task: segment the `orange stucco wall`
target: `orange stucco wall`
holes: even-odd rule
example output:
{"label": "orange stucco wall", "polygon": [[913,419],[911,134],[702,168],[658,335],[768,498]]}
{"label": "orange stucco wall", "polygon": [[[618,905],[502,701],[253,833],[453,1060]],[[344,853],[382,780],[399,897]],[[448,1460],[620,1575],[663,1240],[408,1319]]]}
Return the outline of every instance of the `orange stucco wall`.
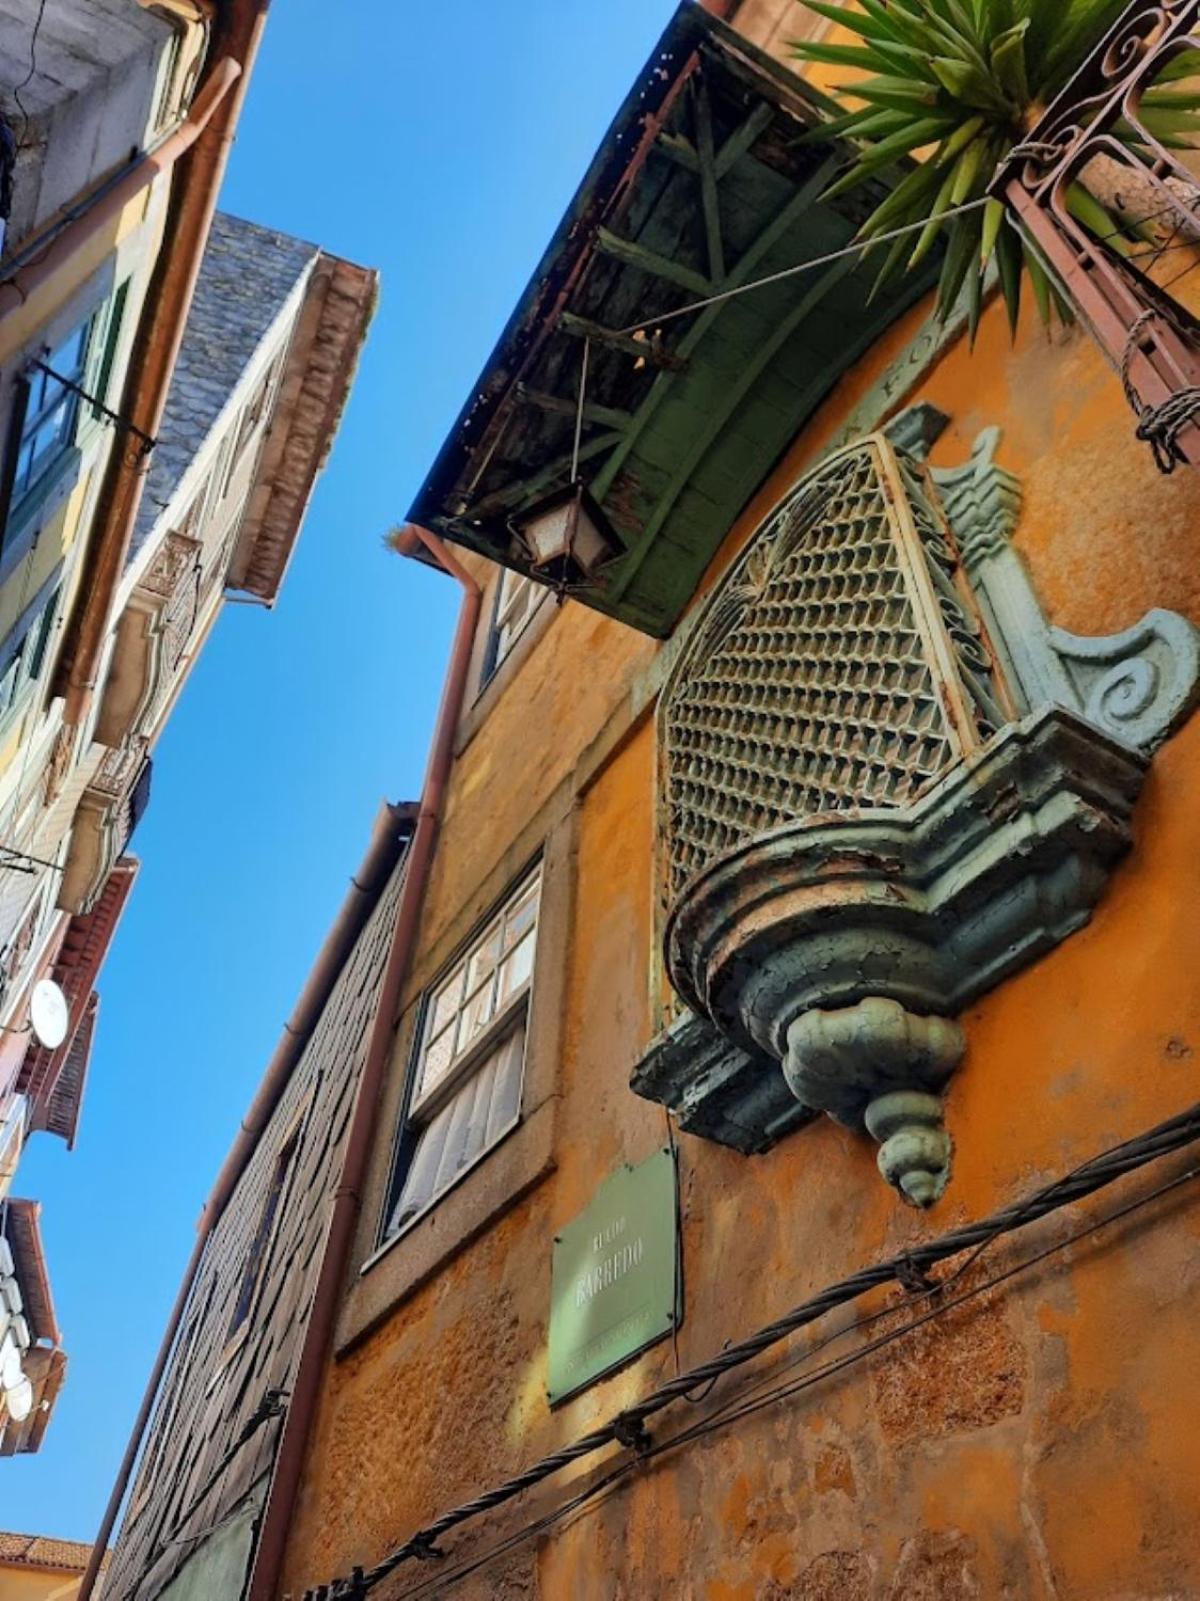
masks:
{"label": "orange stucco wall", "polygon": [[[658,1460],[561,1527],[456,1586],[453,1595],[637,1601],[678,1596],[703,1601],[1010,1598],[1027,1601],[1147,1601],[1200,1596],[1200,1455],[1193,1373],[1200,1360],[1200,1209],[1186,1188],[961,1307],[861,1363]],[[568,937],[538,961],[567,964],[553,1171],[331,1366],[287,1563],[286,1587],[296,1592],[382,1553],[428,1518],[586,1430],[676,1370],[671,1341],[551,1414],[544,1397],[551,1238],[620,1161],[640,1161],[666,1138],[665,1113],[629,1092],[628,1074],[653,1034],[654,722],[623,710],[657,646],[576,606],[567,606],[466,747],[456,767],[425,922],[424,947],[466,930],[484,878],[563,783],[577,787],[574,904]],[[695,1364],[855,1267],[981,1214],[1199,1098],[1200,1011],[1193,930],[1200,845],[1200,717],[1157,754],[1136,814],[1136,842],[1088,928],[972,1008],[964,1020],[969,1052],[947,1098],[957,1158],[948,1195],[927,1217],[904,1209],[876,1176],[873,1144],[821,1119],[756,1159],[680,1136],[686,1310],[677,1360]],[[1027,494],[1018,540],[1054,621],[1087,634],[1118,629],[1158,604],[1200,619],[1196,475],[1160,477],[1133,435],[1117,382],[1085,339],[1024,327],[1015,349],[994,306],[975,350],[951,348],[912,398],[932,400],[953,418],[934,459],[960,462],[984,425],[1003,425],[1002,461],[1019,474]],[[916,312],[837,391],[730,538],[714,575],[827,441],[921,321]],[[588,1481],[585,1469],[448,1544],[466,1557]],[[809,1346],[801,1338],[713,1395],[710,1408],[794,1367]],[[993,1246],[962,1282],[975,1285],[1033,1248],[1026,1242]],[[1037,1245],[1118,1204],[1112,1195],[1038,1230]],[[434,1575],[423,1567],[378,1593],[397,1596]],[[391,1131],[381,1127],[375,1168],[386,1165]],[[662,1426],[672,1431],[706,1413],[702,1405]]]}

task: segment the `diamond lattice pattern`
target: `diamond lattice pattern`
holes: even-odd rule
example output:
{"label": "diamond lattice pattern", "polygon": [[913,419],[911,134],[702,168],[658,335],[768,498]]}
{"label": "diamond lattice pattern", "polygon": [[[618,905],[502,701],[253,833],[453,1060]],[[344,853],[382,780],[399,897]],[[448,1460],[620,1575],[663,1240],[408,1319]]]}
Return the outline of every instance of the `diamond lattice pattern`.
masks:
{"label": "diamond lattice pattern", "polygon": [[672,900],[685,881],[723,852],[779,824],[867,806],[900,807],[914,799],[954,758],[953,740],[920,633],[900,550],[901,534],[890,511],[874,447],[866,444],[805,484],[764,528],[717,597],[671,691],[665,711],[664,772]]}

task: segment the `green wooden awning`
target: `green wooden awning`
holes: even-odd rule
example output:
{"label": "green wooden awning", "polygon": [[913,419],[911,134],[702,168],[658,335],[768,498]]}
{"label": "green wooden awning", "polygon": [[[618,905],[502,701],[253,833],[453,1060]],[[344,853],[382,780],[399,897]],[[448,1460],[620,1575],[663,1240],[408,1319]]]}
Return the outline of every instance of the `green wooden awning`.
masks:
{"label": "green wooden awning", "polygon": [[887,188],[878,181],[828,203],[821,196],[850,157],[846,146],[804,138],[826,107],[821,97],[689,0],[676,15],[620,111],[409,515],[454,542],[523,572],[530,568],[513,524],[527,508],[569,482],[584,343],[590,349],[579,471],[625,549],[576,598],[655,637],[669,636],[729,528],[834,383],[929,284],[911,277],[871,300],[879,262],[847,258],[654,326],[665,313],[845,247]]}

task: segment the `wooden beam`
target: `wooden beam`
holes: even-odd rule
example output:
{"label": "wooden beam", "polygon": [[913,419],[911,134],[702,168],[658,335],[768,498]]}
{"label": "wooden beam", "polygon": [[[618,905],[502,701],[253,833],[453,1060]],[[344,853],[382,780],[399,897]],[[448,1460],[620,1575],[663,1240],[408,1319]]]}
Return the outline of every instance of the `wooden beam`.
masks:
{"label": "wooden beam", "polygon": [[[844,164],[840,155],[828,159],[791,198],[764,228],[741,256],[721,287],[734,288],[749,280],[764,256],[807,210],[832,179],[833,174]],[[596,476],[591,489],[598,500],[607,492],[641,433],[671,389],[674,374],[667,372],[658,376],[614,453]],[[675,348],[675,358],[689,358],[729,302],[719,302],[698,313],[691,327]]]}
{"label": "wooden beam", "polygon": [[726,276],[715,165],[714,142],[710,102],[706,85],[702,79],[696,85],[694,100],[698,155],[700,164],[700,186],[708,256],[709,276],[715,284],[722,283]]}
{"label": "wooden beam", "polygon": [[[467,523],[473,520],[482,519],[535,499],[543,492],[555,487],[559,479],[565,480],[571,469],[573,457],[569,452],[554,460],[534,475],[520,478],[469,506],[460,515],[458,520]],[[612,449],[622,436],[618,432],[608,431],[581,444],[578,460],[580,465]]]}
{"label": "wooden beam", "polygon": [[[517,398],[544,411],[573,418],[577,415],[577,401],[530,388],[522,382],[516,385]],[[583,416],[585,423],[597,423],[609,428],[624,429],[632,422],[633,414],[628,411],[585,401]]]}
{"label": "wooden beam", "polygon": [[[718,180],[725,176],[742,156],[747,153],[772,120],[773,109],[769,103],[761,101],[743,122],[725,141],[715,155],[714,172]],[[694,145],[682,134],[665,130],[658,135],[657,145],[662,153],[684,169],[697,174],[701,172],[701,160]]]}
{"label": "wooden beam", "polygon": [[559,328],[572,336],[589,339],[597,343],[643,360],[656,367],[673,372],[686,370],[687,361],[667,349],[659,341],[649,337],[642,339],[615,331],[565,310],[559,320]]}
{"label": "wooden beam", "polygon": [[684,265],[650,250],[634,241],[625,239],[600,226],[596,234],[596,242],[599,248],[610,256],[662,280],[676,285],[701,297],[711,294],[715,286],[704,275]]}
{"label": "wooden beam", "polygon": [[712,409],[692,438],[688,448],[626,557],[607,592],[607,597],[613,604],[622,597],[646,558],[653,542],[694,472],[713,442],[725,428],[764,370],[800,324],[838,283],[856,268],[858,262],[853,257],[843,259],[827,269],[756,350],[733,384],[723,393],[720,405]]}
{"label": "wooden beam", "polygon": [[698,173],[700,169],[699,158],[695,149],[686,136],[663,129],[657,136],[657,146],[661,153],[673,160],[676,164],[693,173]]}
{"label": "wooden beam", "polygon": [[715,162],[715,174],[718,179],[724,176],[742,155],[746,153],[770,123],[774,114],[774,108],[767,102],[761,100],[741,125],[725,141],[717,154]]}

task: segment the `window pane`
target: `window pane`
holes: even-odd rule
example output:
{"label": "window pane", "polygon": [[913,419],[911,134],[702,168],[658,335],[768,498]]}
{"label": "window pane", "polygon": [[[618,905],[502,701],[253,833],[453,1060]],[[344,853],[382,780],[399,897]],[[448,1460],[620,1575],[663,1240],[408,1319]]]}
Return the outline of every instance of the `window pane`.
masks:
{"label": "window pane", "polygon": [[523,631],[543,593],[540,586],[522,575],[506,570],[502,576],[497,601],[493,634],[493,646],[489,671],[494,672]]}
{"label": "window pane", "polygon": [[90,318],[75,328],[52,353],[47,364],[57,372],[71,379],[77,379],[83,370],[91,324]]}
{"label": "window pane", "polygon": [[508,950],[519,941],[532,926],[536,915],[538,891],[540,882],[540,875],[533,881],[508,913],[505,920],[504,949]]}
{"label": "window pane", "polygon": [[494,971],[500,953],[501,923],[497,922],[480,943],[469,959],[466,988],[467,995],[472,995],[479,987],[480,983]]}
{"label": "window pane", "polygon": [[525,1030],[519,1028],[505,1038],[419,1135],[399,1197],[388,1224],[389,1235],[420,1213],[468,1167],[511,1127],[518,1114]]}
{"label": "window pane", "polygon": [[27,444],[22,447],[15,476],[15,489],[20,492],[27,488],[32,479],[33,455],[33,444]]}
{"label": "window pane", "polygon": [[486,1144],[490,1145],[504,1133],[517,1118],[519,1111],[525,1032],[523,1026],[509,1036],[502,1047],[496,1069],[496,1079],[492,1089],[485,1136]]}
{"label": "window pane", "polygon": [[527,983],[532,973],[535,939],[532,933],[507,956],[501,969],[499,991],[499,1003],[501,1007]]}
{"label": "window pane", "polygon": [[423,1095],[444,1078],[452,1063],[454,1055],[454,1029],[448,1029],[426,1048],[423,1058],[421,1074],[418,1085],[418,1092]]}
{"label": "window pane", "polygon": [[454,1064],[495,1025],[503,1027],[502,1011],[517,997],[529,980],[535,955],[536,927],[540,870],[518,888],[509,902],[476,939],[465,957],[433,992],[426,1035],[415,1076],[415,1104],[419,1103],[446,1078]]}
{"label": "window pane", "polygon": [[455,1048],[456,1054],[461,1054],[478,1036],[493,1016],[494,984],[490,981],[483,985],[466,1004],[460,1018]]}
{"label": "window pane", "polygon": [[498,605],[498,614],[502,620],[516,611],[523,610],[527,600],[531,581],[510,569],[505,569],[502,576]]}
{"label": "window pane", "polygon": [[462,993],[464,969],[460,967],[454,971],[446,982],[436,993],[433,1004],[429,1033],[431,1037],[440,1034],[455,1016]]}
{"label": "window pane", "polygon": [[65,437],[68,431],[72,408],[72,397],[65,394],[45,416],[32,435],[33,453],[35,457],[43,456],[53,451]]}

